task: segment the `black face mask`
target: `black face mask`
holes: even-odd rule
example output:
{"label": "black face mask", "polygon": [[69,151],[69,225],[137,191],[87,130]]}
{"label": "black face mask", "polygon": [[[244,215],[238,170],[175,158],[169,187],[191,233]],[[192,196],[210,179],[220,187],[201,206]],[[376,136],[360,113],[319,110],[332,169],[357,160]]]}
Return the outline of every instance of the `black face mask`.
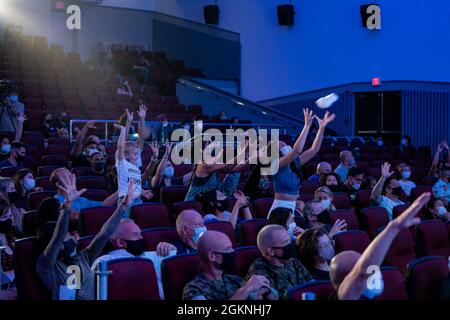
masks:
{"label": "black face mask", "polygon": [[277,257],[278,259],[287,260],[288,260],[295,257],[296,255],[296,251],[295,244],[292,242],[289,243],[289,244],[283,247],[272,247],[275,249],[282,249],[283,251],[283,255],[281,256],[274,256]]}
{"label": "black face mask", "polygon": [[13,192],[9,192],[8,195],[8,199],[11,204],[15,204],[19,202],[20,200],[20,196],[19,192],[15,191]]}
{"label": "black face mask", "polygon": [[103,172],[106,166],[106,162],[95,162],[94,166],[94,170],[98,172]]}
{"label": "black face mask", "polygon": [[235,262],[235,252],[233,251],[231,252],[223,253],[219,252],[215,252],[213,253],[222,255],[222,262],[220,265],[216,263],[221,270],[225,273],[232,273],[233,271],[234,266]]}
{"label": "black face mask", "polygon": [[64,242],[63,245],[64,245],[63,249],[60,254],[63,260],[69,261],[73,259],[76,255],[76,249],[78,245],[78,243],[72,238]]}
{"label": "black face mask", "polygon": [[137,240],[125,240],[127,246],[126,250],[131,254],[135,256],[140,256],[145,250],[145,243],[144,239],[141,239]]}
{"label": "black face mask", "polygon": [[331,224],[330,212],[328,210],[324,210],[316,216],[318,222],[325,224]]}
{"label": "black face mask", "polygon": [[9,234],[11,232],[12,228],[12,221],[11,219],[7,219],[9,220],[0,221],[0,234]]}
{"label": "black face mask", "polygon": [[224,211],[228,210],[229,206],[229,200],[227,199],[223,199],[225,200],[217,200],[216,205],[216,209],[220,211]]}
{"label": "black face mask", "polygon": [[337,185],[329,185],[328,187],[333,193],[336,192],[340,192],[341,188]]}
{"label": "black face mask", "polygon": [[24,161],[25,157],[25,156],[20,155],[16,155],[15,158],[16,161],[19,162],[19,163]]}
{"label": "black face mask", "polygon": [[399,187],[393,188],[392,189],[392,194],[398,197],[401,197],[403,193],[402,187],[400,185]]}

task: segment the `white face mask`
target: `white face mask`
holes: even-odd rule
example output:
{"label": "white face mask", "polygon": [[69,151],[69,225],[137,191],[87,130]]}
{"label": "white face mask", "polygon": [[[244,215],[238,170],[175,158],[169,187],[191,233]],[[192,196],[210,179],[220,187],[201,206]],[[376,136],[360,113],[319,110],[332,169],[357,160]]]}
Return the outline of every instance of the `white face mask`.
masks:
{"label": "white face mask", "polygon": [[295,231],[297,227],[296,223],[294,222],[292,222],[288,224],[288,233],[294,236],[295,236]]}
{"label": "white face mask", "polygon": [[290,145],[286,145],[284,146],[280,149],[280,151],[281,155],[285,156],[286,155],[293,150],[291,146]]}

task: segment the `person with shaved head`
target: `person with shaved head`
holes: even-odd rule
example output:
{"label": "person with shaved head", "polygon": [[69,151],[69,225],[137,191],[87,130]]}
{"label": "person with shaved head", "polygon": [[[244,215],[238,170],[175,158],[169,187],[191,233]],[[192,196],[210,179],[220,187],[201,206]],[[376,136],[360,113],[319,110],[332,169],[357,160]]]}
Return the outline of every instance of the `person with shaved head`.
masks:
{"label": "person with shaved head", "polygon": [[246,282],[238,276],[231,274],[235,263],[235,253],[230,240],[226,234],[216,231],[206,231],[199,239],[197,247],[202,269],[201,273],[199,274],[186,285],[183,291],[183,300],[259,300],[265,297],[271,299],[271,290],[269,281],[266,277],[258,275],[253,276]]}
{"label": "person with shaved head", "polygon": [[254,261],[249,269],[247,276],[248,279],[255,275],[262,275],[269,279],[271,287],[275,289],[279,297],[283,298],[286,294],[289,288],[306,283],[310,281],[314,280],[312,276],[299,260],[295,258],[296,254],[295,244],[291,240],[291,238],[285,227],[278,225],[266,225],[259,233],[257,239],[257,244],[262,256]]}
{"label": "person with shaved head", "polygon": [[351,151],[345,150],[340,153],[340,163],[338,167],[333,171],[339,175],[341,183],[344,183],[347,179],[347,175],[350,168],[355,166],[356,164],[355,158]]}
{"label": "person with shaved head", "polygon": [[195,253],[197,250],[197,244],[201,235],[206,231],[206,228],[203,221],[203,217],[196,210],[191,209],[181,212],[176,221],[176,228],[179,238],[179,240],[173,244],[165,242],[162,242],[157,245],[157,251],[158,255],[163,256],[167,256],[172,250],[176,250],[178,254]]}
{"label": "person with shaved head", "polygon": [[420,223],[420,218],[416,217],[422,208],[427,204],[430,199],[430,193],[424,193],[406,210],[398,217],[390,222],[378,236],[376,237],[362,254],[354,251],[345,251],[338,254],[331,260],[330,271],[330,277],[336,291],[332,299],[345,300],[356,300],[364,296],[370,300],[383,293],[384,288],[383,279],[380,271],[376,271],[382,263],[392,243],[401,230],[405,229]]}
{"label": "person with shaved head", "polygon": [[316,171],[316,174],[315,174],[310,177],[309,177],[308,181],[320,183],[320,179],[323,174],[327,174],[331,172],[332,170],[330,163],[323,161],[325,162],[322,162],[318,163]]}

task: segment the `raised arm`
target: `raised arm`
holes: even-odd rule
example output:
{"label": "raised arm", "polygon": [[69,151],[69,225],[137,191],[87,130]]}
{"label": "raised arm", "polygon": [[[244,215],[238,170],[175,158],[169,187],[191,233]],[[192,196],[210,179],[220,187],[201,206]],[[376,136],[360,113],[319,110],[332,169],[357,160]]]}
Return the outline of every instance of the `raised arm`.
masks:
{"label": "raised arm", "polygon": [[152,155],[151,160],[145,169],[143,174],[142,177],[142,181],[149,181],[151,185],[152,176],[151,178],[151,176],[155,169],[157,165],[159,157],[159,146],[157,142],[153,141],[150,145],[150,147],[152,151]]}
{"label": "raised arm", "polygon": [[328,124],[335,120],[335,114],[331,114],[327,111],[325,114],[323,119],[318,118],[320,117],[315,116],[318,122],[319,126],[319,128],[313,143],[312,147],[304,152],[300,155],[300,161],[301,165],[303,165],[309,161],[316,156],[319,151],[321,147],[325,130]]}
{"label": "raised arm", "polygon": [[68,231],[68,227],[70,219],[71,209],[73,201],[79,198],[87,189],[83,189],[78,191],[76,187],[76,180],[75,175],[71,175],[67,177],[61,177],[60,183],[57,184],[59,188],[65,197],[65,200],[62,206],[61,213],[58,219],[58,221],[51,240],[47,247],[44,251],[43,256],[43,261],[45,265],[49,268],[53,268],[57,260],[60,249],[63,245],[64,240],[66,235]]}
{"label": "raised arm", "polygon": [[77,134],[75,144],[72,151],[72,155],[73,157],[77,157],[82,153],[87,134],[90,129],[96,129],[95,124],[95,123],[91,121],[86,123],[80,132]]}
{"label": "raised arm", "polygon": [[435,174],[435,172],[437,169],[438,164],[439,160],[440,153],[443,151],[443,143],[439,143],[441,144],[438,144],[430,169],[429,174],[430,176]]}
{"label": "raised arm", "polygon": [[117,159],[118,161],[122,161],[125,157],[124,155],[125,151],[125,145],[129,131],[131,124],[133,120],[133,113],[126,109],[127,119],[125,127],[118,124],[114,125],[116,129],[120,130],[120,133],[118,141],[117,155]]}
{"label": "raised arm", "polygon": [[27,117],[24,113],[20,113],[17,118],[17,126],[15,139],[16,141],[20,141],[22,137],[23,131],[23,127],[24,123],[27,119]]}
{"label": "raised arm", "polygon": [[166,169],[167,163],[169,159],[172,144],[168,142],[166,142],[165,147],[166,145],[166,149],[165,153],[158,166],[154,177],[152,177],[151,184],[151,188],[156,188],[162,180],[164,175],[164,170]]}
{"label": "raised arm", "polygon": [[279,164],[280,168],[286,167],[288,165],[298,157],[302,153],[306,140],[314,118],[313,112],[306,108],[307,109],[303,109],[305,124],[302,130],[293,147],[293,150],[286,155],[280,158],[280,162]]}
{"label": "raised arm", "polygon": [[145,122],[147,110],[147,107],[143,104],[139,106],[138,117],[139,115],[138,138],[137,144],[141,151],[142,150],[144,149],[145,131],[146,131],[145,126]]}
{"label": "raised arm", "polygon": [[373,265],[380,266],[384,259],[393,241],[401,230],[420,223],[420,219],[415,216],[430,199],[431,195],[430,193],[424,193],[402,214],[397,218],[391,221],[386,227],[371,243],[364,252],[355,265],[350,273],[345,277],[338,290],[338,296],[340,300],[354,300],[359,299],[367,285],[367,280],[370,275],[368,272],[368,268]]}
{"label": "raised arm", "polygon": [[371,199],[375,201],[378,201],[378,199],[382,192],[384,184],[385,184],[386,180],[394,174],[394,172],[390,170],[391,166],[390,164],[386,162],[381,167],[381,176],[379,180],[375,186],[371,194]]}
{"label": "raised arm", "polygon": [[124,209],[136,199],[135,190],[135,184],[133,180],[130,180],[128,184],[128,191],[126,196],[123,200],[119,205],[116,210],[110,218],[104,224],[99,232],[95,237],[87,248],[90,263],[93,263],[103,250],[108,240],[112,234],[117,228],[120,222],[124,215],[125,211]]}

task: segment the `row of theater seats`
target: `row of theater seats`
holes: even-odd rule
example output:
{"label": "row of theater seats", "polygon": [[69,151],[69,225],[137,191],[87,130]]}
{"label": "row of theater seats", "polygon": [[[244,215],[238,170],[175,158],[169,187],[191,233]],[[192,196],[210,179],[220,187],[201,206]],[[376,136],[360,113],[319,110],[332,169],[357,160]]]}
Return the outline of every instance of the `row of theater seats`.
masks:
{"label": "row of theater seats", "polygon": [[[411,299],[415,300],[436,299],[439,289],[449,272],[446,258],[439,256],[426,256],[408,261],[406,276],[396,267],[386,265],[381,268],[384,281],[384,292],[376,300],[402,300]],[[108,278],[108,299],[113,300],[159,300],[158,286],[154,269],[151,261],[138,258],[128,258],[108,262],[108,270],[113,272]],[[49,294],[44,287],[35,270],[29,266],[34,266],[36,261],[35,244],[35,238],[26,238],[16,241],[16,264],[15,268],[18,293],[19,299],[34,300],[50,299]],[[161,267],[165,300],[181,300],[183,287],[200,271],[200,262],[197,254],[188,254],[171,257],[163,260]],[[318,281],[291,288],[288,293],[289,299],[300,300],[303,292],[315,292],[317,300],[326,300],[330,298],[334,289],[329,281]],[[261,255],[256,246],[236,247],[236,260],[233,273],[242,277],[245,276],[251,263]],[[147,251],[154,251],[157,244],[161,241],[173,242],[176,238],[176,230],[160,229],[143,230],[143,234]],[[80,248],[86,248],[92,237],[79,240]],[[213,223],[206,226],[211,229]]]}

